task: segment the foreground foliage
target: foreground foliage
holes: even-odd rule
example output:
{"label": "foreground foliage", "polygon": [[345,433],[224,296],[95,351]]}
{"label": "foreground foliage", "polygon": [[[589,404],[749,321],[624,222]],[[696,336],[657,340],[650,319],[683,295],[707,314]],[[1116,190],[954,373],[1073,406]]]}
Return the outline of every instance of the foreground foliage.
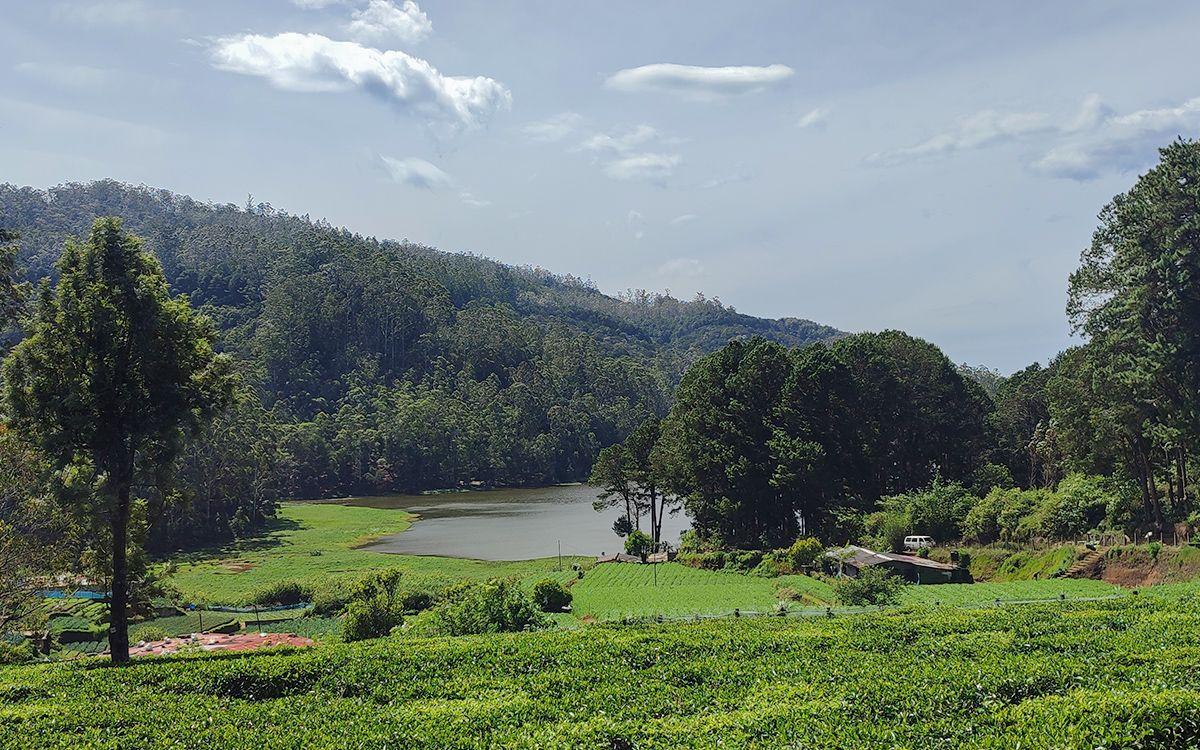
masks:
{"label": "foreground foliage", "polygon": [[1190,747],[1200,739],[1200,693],[1194,686],[1194,665],[1200,656],[1200,616],[1194,589],[1183,589],[1174,601],[1133,598],[1116,602],[961,611],[937,609],[838,618],[726,620],[693,625],[589,628],[583,631],[424,639],[394,639],[301,651],[143,661],[123,670],[64,665],[0,669],[0,745],[7,748],[138,747],[320,748],[329,747],[547,748],[886,747],[1050,748],[1055,747]]}

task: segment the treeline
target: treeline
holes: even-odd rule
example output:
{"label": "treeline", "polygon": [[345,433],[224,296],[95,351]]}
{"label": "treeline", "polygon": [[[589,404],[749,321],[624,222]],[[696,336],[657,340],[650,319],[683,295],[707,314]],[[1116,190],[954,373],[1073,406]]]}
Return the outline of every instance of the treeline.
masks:
{"label": "treeline", "polygon": [[[172,293],[182,293],[217,326],[219,348],[233,356],[240,377],[233,405],[185,446],[169,474],[137,490],[149,501],[151,547],[162,549],[214,541],[250,531],[271,515],[278,499],[408,491],[466,485],[528,485],[585,479],[600,449],[623,439],[642,419],[665,413],[677,378],[693,360],[736,336],[761,335],[793,345],[836,336],[839,332],[804,320],[759,320],[702,297],[686,302],[640,291],[609,298],[584,281],[403,242],[382,242],[249,201],[245,207],[204,204],[171,193],[106,181],[40,190],[0,185],[0,227],[20,237],[0,243],[20,251],[3,256],[31,283],[58,277],[57,261],[68,238],[86,235],[96,216],[116,215],[159,261]],[[25,335],[18,325],[3,339],[7,347]],[[16,294],[2,293],[0,301],[11,307]]]}
{"label": "treeline", "polygon": [[[794,349],[761,339],[736,341],[696,362],[684,375],[655,444],[613,448],[609,457],[648,456],[640,474],[611,471],[620,461],[600,461],[598,478],[612,496],[644,497],[647,481],[688,511],[694,526],[693,544],[702,547],[781,547],[802,532],[832,542],[859,541],[895,548],[907,533],[982,542],[1072,538],[1090,531],[1165,533],[1172,525],[1198,527],[1195,478],[1200,470],[1200,143],[1179,141],[1161,150],[1161,162],[1100,212],[1100,225],[1069,283],[1068,317],[1087,342],[1062,353],[1046,367],[1036,364],[1003,379],[986,370],[955,367],[935,346],[898,332],[856,335]],[[632,503],[633,525],[638,525],[639,505]]]}

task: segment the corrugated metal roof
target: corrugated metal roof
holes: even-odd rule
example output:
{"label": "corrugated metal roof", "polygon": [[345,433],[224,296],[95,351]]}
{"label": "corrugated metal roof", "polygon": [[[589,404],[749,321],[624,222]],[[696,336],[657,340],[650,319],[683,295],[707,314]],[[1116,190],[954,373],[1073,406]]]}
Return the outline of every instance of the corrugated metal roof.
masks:
{"label": "corrugated metal roof", "polygon": [[869,567],[890,562],[899,562],[933,570],[946,571],[952,571],[956,569],[954,565],[939,562],[913,555],[901,554],[886,552],[877,552],[854,544],[843,548],[827,552],[827,556],[838,559],[857,568]]}

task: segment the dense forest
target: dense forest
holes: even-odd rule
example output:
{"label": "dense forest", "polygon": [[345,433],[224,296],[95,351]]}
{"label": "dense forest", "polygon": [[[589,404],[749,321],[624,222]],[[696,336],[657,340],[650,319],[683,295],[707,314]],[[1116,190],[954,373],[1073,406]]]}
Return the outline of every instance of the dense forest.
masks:
{"label": "dense forest", "polygon": [[690,544],[698,548],[774,548],[808,532],[827,542],[865,541],[873,546],[899,548],[906,533],[934,534],[938,539],[980,542],[1076,539],[1088,534],[1162,538],[1200,528],[1195,479],[1200,471],[1200,143],[1180,140],[1161,150],[1161,162],[1100,212],[1099,226],[1068,283],[1067,314],[1084,343],[1004,378],[984,369],[956,368],[935,346],[901,333],[859,334],[792,349],[761,338],[733,342],[698,361],[684,374],[668,417],[602,453],[594,477],[609,498],[627,498],[631,527],[645,514],[684,507],[694,522]]}
{"label": "dense forest", "polygon": [[[0,221],[10,262],[25,280],[27,304],[34,305],[39,279],[57,280],[67,239],[87,236],[95,217],[117,216],[158,260],[169,287],[215,323],[217,348],[231,355],[239,376],[231,404],[184,446],[171,468],[137,490],[148,503],[149,545],[160,550],[245,533],[269,516],[279,498],[395,492],[459,486],[540,484],[585,479],[600,449],[623,440],[645,418],[666,414],[674,387],[691,362],[735,338],[759,336],[791,346],[836,338],[838,330],[799,319],[765,320],[748,316],[700,295],[689,302],[636,290],[613,299],[585,281],[404,242],[379,241],[259,204],[242,207],[201,203],[169,192],[105,181],[42,190],[0,185]],[[3,333],[5,348],[25,335],[18,325]],[[11,288],[0,301],[12,309],[19,295]],[[11,436],[2,445],[23,450]]]}

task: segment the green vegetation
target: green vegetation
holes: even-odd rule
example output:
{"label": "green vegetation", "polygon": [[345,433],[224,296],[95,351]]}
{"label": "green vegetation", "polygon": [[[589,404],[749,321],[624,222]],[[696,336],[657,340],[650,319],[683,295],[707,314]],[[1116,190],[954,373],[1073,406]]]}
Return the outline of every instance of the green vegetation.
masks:
{"label": "green vegetation", "polygon": [[356,548],[382,535],[400,532],[409,527],[412,517],[403,511],[326,503],[282,503],[278,516],[262,536],[209,552],[191,554],[169,579],[187,601],[229,604],[250,604],[260,592],[285,584],[299,584],[318,595],[358,580],[370,571],[389,568],[400,570],[414,583],[424,580],[445,585],[461,580],[481,580],[497,576],[515,576],[523,580],[535,580],[549,576],[564,581],[575,575],[570,571],[554,571],[557,562],[551,559],[501,563],[448,558],[395,555]]}
{"label": "green vegetation", "polygon": [[598,565],[571,587],[573,613],[580,617],[607,620],[634,617],[709,615],[728,615],[736,609],[749,612],[770,612],[776,609],[780,600],[779,591],[783,586],[809,596],[811,600],[830,601],[834,598],[828,585],[805,576],[785,576],[775,579],[694,569],[674,562],[654,565],[610,564]]}
{"label": "green vegetation", "polygon": [[1129,592],[1119,587],[1101,581],[1086,579],[1052,579],[966,584],[912,585],[904,587],[899,596],[899,602],[904,605],[915,604],[940,604],[953,607],[990,605],[997,600],[1003,602],[1024,602],[1060,599],[1072,600],[1093,598],[1127,596]]}
{"label": "green vegetation", "polygon": [[1188,747],[1200,731],[1200,693],[1193,682],[1200,617],[1193,593],[1155,603],[1132,597],[1115,602],[885,613],[828,618],[766,618],[458,638],[404,639],[257,654],[149,660],[124,670],[90,669],[70,664],[0,669],[0,738],[10,748],[139,747],[317,748],[355,745],[455,748],[933,747],[991,748]]}
{"label": "green vegetation", "polygon": [[69,184],[43,191],[0,184],[0,342],[7,340],[7,315],[15,299],[9,273],[17,262],[31,282],[52,276],[66,239],[86,234],[96,216],[120,216],[161,262],[169,285],[213,317],[224,345],[253,385],[176,463],[175,488],[188,503],[164,503],[148,539],[156,551],[168,551],[242,536],[262,522],[278,499],[388,493],[459,486],[474,481],[512,486],[585,480],[600,449],[624,438],[642,419],[665,412],[673,385],[690,362],[735,337],[759,334],[794,346],[828,338],[838,331],[800,319],[762,320],[700,296],[690,302],[636,290],[619,299],[603,295],[588,281],[412,244],[371,239],[263,206],[209,205],[162,191],[107,182]]}

